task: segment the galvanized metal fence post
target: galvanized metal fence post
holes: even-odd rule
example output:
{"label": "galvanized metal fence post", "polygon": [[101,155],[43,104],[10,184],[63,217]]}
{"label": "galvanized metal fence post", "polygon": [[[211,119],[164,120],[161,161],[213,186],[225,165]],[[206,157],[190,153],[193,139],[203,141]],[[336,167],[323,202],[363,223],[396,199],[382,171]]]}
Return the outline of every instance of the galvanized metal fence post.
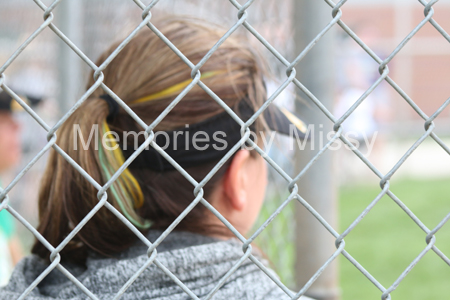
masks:
{"label": "galvanized metal fence post", "polygon": [[[334,245],[334,238],[317,220],[314,216],[301,206],[297,204],[295,213],[296,227],[296,282],[299,288],[306,284],[311,277],[324,263],[336,249]],[[333,75],[332,69],[334,56],[332,51],[334,30],[332,28],[314,47],[296,67],[298,79],[330,110],[333,104]],[[333,177],[333,151],[326,151],[305,174],[297,183],[299,187],[299,194],[315,208],[329,224],[336,228],[336,202],[337,198],[336,187]],[[300,54],[325,26],[332,19],[330,7],[323,1],[303,0],[294,2],[294,13],[293,22],[295,37],[295,55]],[[296,170],[298,174],[302,169],[326,143],[326,133],[332,130],[333,124],[306,96],[299,94],[300,98],[305,100],[305,104],[298,100],[296,104],[297,113],[311,125],[311,140],[306,149],[296,152]],[[337,286],[337,261],[330,264],[308,291],[308,295],[321,300],[332,300],[339,299],[339,292]]]}
{"label": "galvanized metal fence post", "polygon": [[[58,84],[59,90],[58,98],[59,108],[61,115],[68,111],[82,92],[81,88],[82,74],[82,62],[77,56],[75,52],[71,49],[61,40],[59,40],[58,47],[58,66],[59,80]],[[79,47],[81,47],[82,40],[83,8],[83,0],[73,0],[71,1],[63,1],[58,5],[56,13],[58,16],[59,26],[61,30],[73,43]]]}

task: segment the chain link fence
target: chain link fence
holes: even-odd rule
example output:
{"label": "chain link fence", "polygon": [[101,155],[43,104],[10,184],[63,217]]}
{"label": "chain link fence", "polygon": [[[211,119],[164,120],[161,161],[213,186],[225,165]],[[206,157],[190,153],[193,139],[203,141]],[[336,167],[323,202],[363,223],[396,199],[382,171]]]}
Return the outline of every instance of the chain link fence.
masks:
{"label": "chain link fence", "polygon": [[[450,213],[434,228],[428,228],[390,189],[390,179],[425,139],[431,138],[449,155],[450,149],[434,131],[435,126],[433,122],[450,103],[450,97],[430,116],[426,115],[405,92],[391,79],[388,65],[417,32],[427,23],[431,24],[448,43],[450,36],[433,18],[434,11],[433,6],[438,0],[428,1],[418,0],[424,6],[424,18],[401,42],[384,61],[379,57],[341,20],[342,14],[341,9],[347,1],[337,3],[327,0],[323,1],[330,7],[330,20],[327,26],[293,59],[288,60],[284,54],[260,32],[251,25],[252,9],[264,1],[250,0],[242,4],[235,0],[223,1],[234,7],[235,18],[227,32],[198,64],[193,64],[151,23],[159,5],[163,5],[164,1],[155,0],[148,4],[138,0],[132,0],[141,13],[141,18],[131,33],[126,36],[120,45],[102,65],[96,66],[88,55],[84,52],[55,25],[55,10],[62,1],[58,0],[48,3],[38,0],[33,1],[40,10],[44,20],[8,58],[0,68],[0,87],[16,100],[36,122],[34,126],[39,126],[46,131],[48,141],[9,184],[0,190],[0,210],[6,209],[35,236],[51,253],[51,263],[33,283],[24,291],[20,299],[26,299],[27,295],[55,268],[63,273],[91,299],[99,299],[61,265],[60,252],[101,207],[105,207],[117,216],[119,222],[123,222],[148,248],[148,260],[136,274],[128,280],[127,284],[117,290],[116,299],[120,297],[125,291],[149,265],[154,264],[177,283],[191,299],[200,299],[193,292],[170,272],[158,259],[157,247],[189,212],[195,205],[203,205],[216,215],[243,244],[242,258],[223,277],[219,284],[203,299],[211,299],[237,268],[248,258],[265,273],[292,299],[298,299],[307,292],[310,287],[328,266],[340,256],[345,257],[371,282],[380,290],[382,299],[391,299],[390,293],[396,289],[411,270],[428,252],[433,252],[450,266],[450,260],[436,245],[436,234],[450,218]],[[89,96],[96,88],[101,88],[119,103],[130,115],[150,136],[103,187],[96,181],[56,144],[58,129],[69,117]],[[106,67],[140,30],[151,30],[181,59],[191,68],[192,81],[154,123],[146,124],[110,89],[103,82],[102,72]],[[240,141],[200,183],[196,181],[155,143],[153,130],[161,119],[170,112],[170,108],[177,104],[194,85],[198,85],[231,115],[245,133]],[[35,164],[43,158],[51,147],[98,190],[98,204],[72,231],[63,242],[55,247],[46,241],[28,220],[15,209],[14,200],[9,197],[10,192]],[[195,198],[189,206],[177,219],[153,244],[107,201],[107,190],[140,152],[148,145],[152,146],[184,176],[192,185]],[[80,96],[72,107],[52,126],[25,103],[11,88],[8,82],[8,69],[17,58],[41,35],[48,34],[48,28],[81,59],[87,68],[95,71],[95,84]],[[244,122],[200,80],[200,69],[208,59],[228,37],[238,30],[245,30],[270,52],[274,60],[283,66],[284,80],[252,118]],[[297,175],[291,176],[278,164],[249,138],[250,134],[248,127],[277,97],[287,86],[293,86],[307,96],[309,101],[333,123],[334,134],[329,141]],[[266,206],[265,219],[248,239],[243,236],[210,204],[203,197],[203,187],[215,173],[246,141],[254,147],[258,153],[264,157],[272,169],[283,178],[284,184],[280,188],[286,195],[282,202],[271,208]],[[297,182],[305,173],[337,140],[352,148],[354,153],[380,180],[381,191],[349,227],[338,233],[298,192]],[[296,66],[316,44],[325,35],[335,26],[341,27],[379,66],[379,77],[342,117],[336,118],[330,110],[296,78],[297,73]],[[424,133],[386,174],[381,173],[345,136],[341,125],[374,90],[383,81],[388,83],[424,121]],[[424,247],[420,253],[390,286],[384,286],[346,251],[344,238],[353,230],[385,194],[389,196],[417,225],[426,235]],[[281,281],[261,263],[252,253],[251,243],[264,233],[275,218],[281,214],[288,214],[287,221],[295,217],[288,207],[296,201],[309,211],[335,239],[336,250],[303,287],[293,293],[285,283],[292,279],[292,275],[284,276]],[[198,10],[208,11],[208,5],[203,5]],[[99,13],[86,7],[90,15]],[[290,225],[286,223],[285,227],[287,231]],[[284,273],[282,267],[279,272]]]}

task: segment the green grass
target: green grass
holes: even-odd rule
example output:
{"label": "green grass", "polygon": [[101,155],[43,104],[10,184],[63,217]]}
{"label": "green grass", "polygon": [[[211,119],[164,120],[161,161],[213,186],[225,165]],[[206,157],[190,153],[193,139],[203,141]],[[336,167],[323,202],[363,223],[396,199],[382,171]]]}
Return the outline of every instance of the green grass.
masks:
{"label": "green grass", "polygon": [[[427,246],[425,240],[426,235],[389,196],[384,196],[380,201],[352,232],[345,238],[347,251],[386,288],[392,285],[401,274],[421,251]],[[392,181],[390,189],[429,229],[434,228],[450,211],[450,179],[441,179],[424,181],[412,180]],[[411,271],[391,295],[393,300],[413,300],[418,299],[435,300],[450,299],[450,267],[431,250]],[[339,210],[340,222],[340,232],[344,231],[370,203],[381,190],[379,186],[375,185],[344,186],[340,192]],[[342,292],[343,300],[360,300],[381,299],[381,292],[358,270],[346,259],[342,256],[340,260],[340,285]],[[450,258],[450,224],[446,224],[436,235],[436,246]]]}

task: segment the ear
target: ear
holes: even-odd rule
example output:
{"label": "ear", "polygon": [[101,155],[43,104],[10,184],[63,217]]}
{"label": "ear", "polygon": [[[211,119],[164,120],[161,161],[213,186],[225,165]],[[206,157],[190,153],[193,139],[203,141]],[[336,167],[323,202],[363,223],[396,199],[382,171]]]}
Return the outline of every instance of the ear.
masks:
{"label": "ear", "polygon": [[225,175],[224,182],[223,191],[225,195],[229,205],[234,209],[238,211],[242,211],[244,209],[247,202],[247,195],[246,188],[248,181],[248,173],[246,167],[248,159],[251,159],[249,151],[245,149],[241,149],[235,154],[227,172]]}

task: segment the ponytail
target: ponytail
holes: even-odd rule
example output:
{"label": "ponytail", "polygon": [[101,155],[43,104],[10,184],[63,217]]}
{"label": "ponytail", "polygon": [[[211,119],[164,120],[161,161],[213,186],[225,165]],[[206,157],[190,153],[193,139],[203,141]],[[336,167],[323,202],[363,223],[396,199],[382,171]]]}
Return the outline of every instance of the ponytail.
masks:
{"label": "ponytail", "polygon": [[[96,188],[88,181],[60,155],[56,151],[51,149],[46,171],[42,180],[39,196],[39,222],[38,231],[56,248],[69,233],[98,203]],[[84,170],[100,185],[105,185],[124,163],[124,157],[118,144],[112,137],[112,133],[108,124],[108,105],[102,98],[92,96],[73,113],[57,132],[58,136],[57,144]],[[72,261],[83,263],[89,248],[104,255],[108,255],[125,250],[136,237],[125,224],[117,220],[117,216],[104,207],[97,212],[61,252]],[[151,222],[142,218],[138,212],[144,203],[144,196],[139,183],[129,170],[125,169],[107,191],[108,195],[108,201],[134,225],[141,230],[146,230],[151,226]],[[32,252],[44,258],[49,258],[49,250],[37,240],[33,246]],[[87,146],[84,140],[88,140]]]}

